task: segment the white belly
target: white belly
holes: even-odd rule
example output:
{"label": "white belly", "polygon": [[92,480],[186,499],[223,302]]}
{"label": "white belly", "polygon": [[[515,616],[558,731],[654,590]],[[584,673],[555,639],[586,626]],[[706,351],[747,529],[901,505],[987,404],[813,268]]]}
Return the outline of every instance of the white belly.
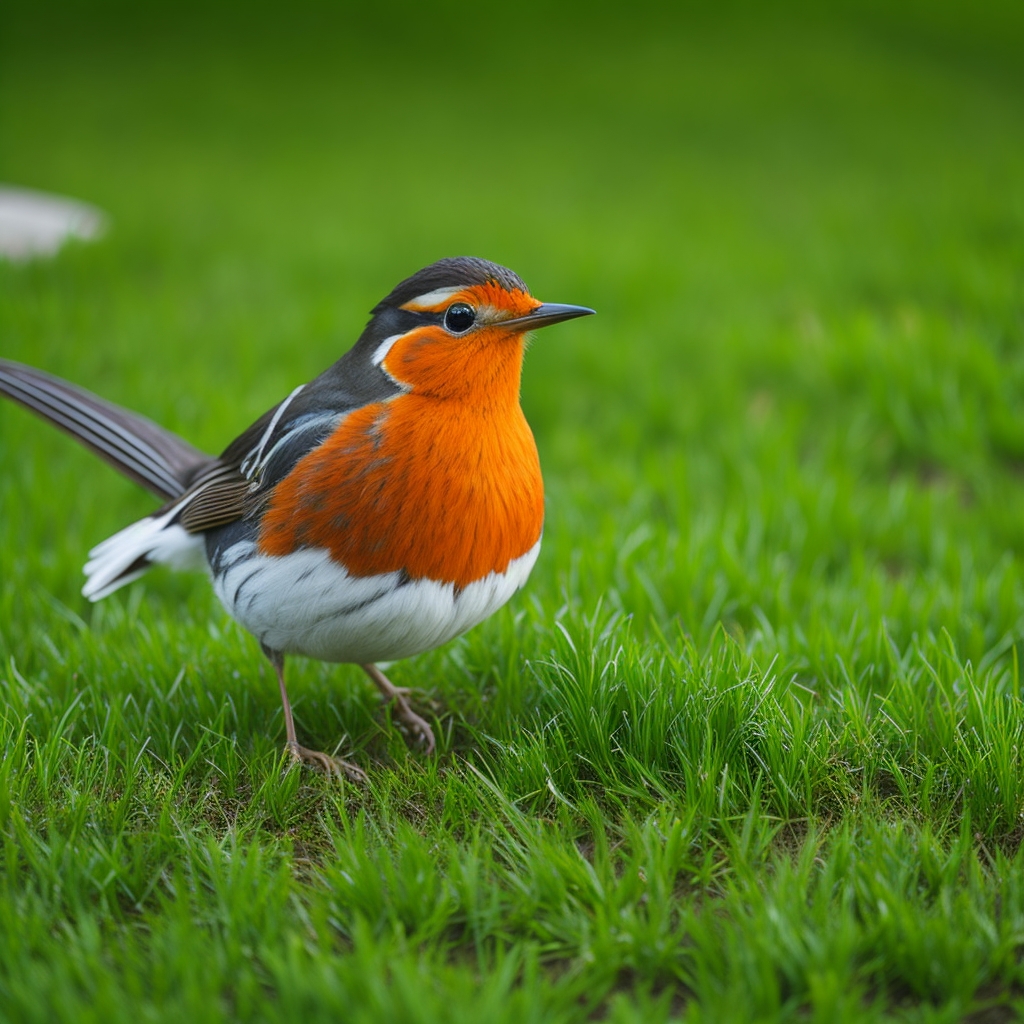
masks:
{"label": "white belly", "polygon": [[541,541],[509,564],[504,573],[492,573],[455,593],[453,585],[421,580],[403,582],[399,572],[370,577],[353,577],[331,560],[325,548],[303,549],[284,556],[260,555],[253,541],[241,541],[226,550],[220,559],[221,573],[213,581],[215,591],[229,613],[267,647],[286,653],[300,654],[323,661],[363,663],[401,659],[438,646],[469,630],[499,609],[525,583],[537,559]]}

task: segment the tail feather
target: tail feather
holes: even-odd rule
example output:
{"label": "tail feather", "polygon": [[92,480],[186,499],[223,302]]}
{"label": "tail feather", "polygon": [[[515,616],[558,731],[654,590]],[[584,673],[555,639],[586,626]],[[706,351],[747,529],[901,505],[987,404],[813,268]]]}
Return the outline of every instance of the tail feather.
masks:
{"label": "tail feather", "polygon": [[142,416],[100,398],[85,390],[39,370],[8,360],[0,359],[0,394],[5,394],[67,433],[125,475],[165,500],[180,497],[198,471],[214,460],[174,434]]}
{"label": "tail feather", "polygon": [[84,568],[87,579],[81,593],[92,601],[97,601],[142,575],[153,564],[159,563],[183,570],[202,568],[205,564],[205,544],[201,535],[188,533],[183,527],[173,522],[178,509],[173,509],[139,520],[103,541],[90,551],[90,559]]}
{"label": "tail feather", "polygon": [[[125,475],[166,501],[182,497],[198,473],[217,461],[146,418],[104,400],[83,389],[28,366],[0,358],[0,394],[8,396],[67,433]],[[87,579],[81,593],[95,602],[141,575],[155,562],[186,569],[205,565],[203,537],[189,532],[174,520],[180,509],[174,504],[123,529],[94,548],[85,569]]]}

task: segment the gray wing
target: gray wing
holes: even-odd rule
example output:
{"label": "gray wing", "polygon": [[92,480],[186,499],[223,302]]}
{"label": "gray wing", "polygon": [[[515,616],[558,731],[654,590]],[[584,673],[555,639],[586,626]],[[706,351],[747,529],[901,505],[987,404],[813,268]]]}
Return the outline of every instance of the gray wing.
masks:
{"label": "gray wing", "polygon": [[171,522],[178,522],[194,534],[245,518],[259,508],[304,455],[323,443],[353,409],[399,395],[403,389],[378,366],[372,355],[384,338],[407,331],[424,319],[402,310],[385,310],[374,317],[353,348],[309,384],[300,386],[235,439],[219,457],[210,456],[150,420],[47,373],[16,362],[0,359],[0,391],[66,432],[131,479],[167,501],[157,514],[177,510]]}
{"label": "gray wing", "polygon": [[214,463],[196,477],[188,493],[181,499],[178,520],[190,533],[206,531],[250,516],[268,500],[273,491],[303,457],[328,439],[350,412],[369,403],[387,400],[403,392],[400,386],[366,357],[366,348],[376,343],[374,336],[365,334],[358,345],[312,382],[299,387],[234,440]]}

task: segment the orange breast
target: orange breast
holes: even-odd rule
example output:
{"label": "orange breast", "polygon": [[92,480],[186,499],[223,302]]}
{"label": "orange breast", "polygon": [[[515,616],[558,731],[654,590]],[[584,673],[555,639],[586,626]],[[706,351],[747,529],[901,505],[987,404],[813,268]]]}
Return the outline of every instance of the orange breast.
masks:
{"label": "orange breast", "polygon": [[324,547],[355,576],[367,576],[403,570],[412,578],[428,578],[462,587],[493,572],[503,572],[512,560],[524,554],[539,540],[543,523],[543,487],[535,441],[517,401],[480,408],[469,402],[450,401],[409,393],[388,402],[371,405],[350,414],[327,442],[303,458],[276,488],[260,528],[259,547],[265,554],[284,555],[304,546]]}

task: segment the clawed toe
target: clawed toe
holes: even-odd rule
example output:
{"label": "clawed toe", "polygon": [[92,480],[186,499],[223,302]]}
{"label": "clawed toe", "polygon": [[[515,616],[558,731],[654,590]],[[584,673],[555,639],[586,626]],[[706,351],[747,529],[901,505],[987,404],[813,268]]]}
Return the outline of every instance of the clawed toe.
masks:
{"label": "clawed toe", "polygon": [[426,720],[416,713],[406,699],[401,693],[397,693],[392,699],[394,714],[405,731],[416,741],[422,742],[425,747],[425,753],[429,755],[434,751],[436,744],[432,728]]}
{"label": "clawed toe", "polygon": [[287,739],[285,747],[295,764],[308,764],[319,768],[329,775],[335,775],[340,778],[347,778],[358,783],[366,783],[368,779],[364,771],[358,766],[320,751],[311,750],[302,746],[297,742],[294,720],[285,684],[284,673],[284,653],[261,643],[262,649],[274,668],[277,677],[282,703]]}
{"label": "clawed toe", "polygon": [[428,755],[435,750],[436,744],[433,731],[428,722],[413,710],[408,699],[411,692],[408,688],[398,687],[391,683],[375,664],[368,663],[361,666],[381,692],[386,702],[392,703],[394,707],[394,714],[404,731],[415,741],[422,742]]}
{"label": "clawed toe", "polygon": [[288,742],[285,747],[295,764],[306,764],[320,768],[327,774],[349,779],[354,782],[362,784],[369,782],[366,774],[359,766],[322,752],[308,749],[295,742]]}

